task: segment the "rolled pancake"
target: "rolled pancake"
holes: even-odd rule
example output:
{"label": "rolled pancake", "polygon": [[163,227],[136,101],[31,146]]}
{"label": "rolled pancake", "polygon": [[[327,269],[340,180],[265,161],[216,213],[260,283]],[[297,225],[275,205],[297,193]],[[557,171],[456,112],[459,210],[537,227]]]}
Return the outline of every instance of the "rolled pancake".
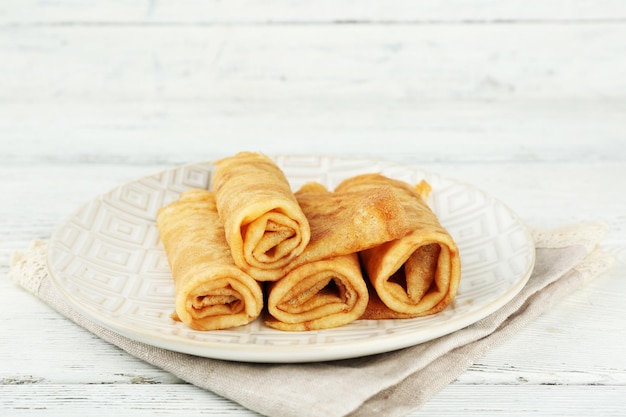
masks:
{"label": "rolled pancake", "polygon": [[300,208],[284,174],[272,160],[261,154],[248,152],[244,152],[215,162],[216,167],[211,183],[212,189],[215,193],[218,212],[224,226],[226,240],[230,248],[235,264],[259,281],[273,281],[281,278],[281,269],[296,257],[302,253],[311,238],[308,220]]}
{"label": "rolled pancake", "polygon": [[329,192],[319,183],[309,183],[296,193],[297,201],[308,219],[310,227],[311,239],[303,253],[279,270],[275,271],[281,278],[302,265],[339,256],[356,254],[361,251],[404,236],[411,231],[412,222],[402,216],[401,202],[398,190],[383,187],[354,192],[337,193]]}
{"label": "rolled pancake", "polygon": [[375,247],[361,251],[359,255],[366,275],[375,291],[375,295],[370,297],[370,304],[362,318],[367,319],[406,318],[428,315],[440,312],[450,304],[457,293],[461,275],[461,266],[457,245],[421,196],[420,191],[425,189],[424,184],[414,187],[405,182],[389,178],[379,174],[366,174],[350,178],[342,182],[334,191],[338,192],[361,191],[383,187],[396,190],[401,194],[403,216],[412,222],[412,230],[403,237],[385,242]]}
{"label": "rolled pancake", "polygon": [[234,264],[224,234],[224,230],[218,215],[213,192],[205,190],[190,190],[181,194],[179,199],[160,209],[157,216],[157,225],[171,270],[175,285],[175,312],[172,317],[183,322],[192,329],[201,330],[223,329],[247,324],[259,316],[263,307],[263,293],[259,283]]}
{"label": "rolled pancake", "polygon": [[350,254],[313,262],[301,266],[288,273],[284,278],[270,284],[269,295],[267,303],[269,315],[265,321],[268,326],[281,330],[296,331],[315,330],[333,328],[347,324],[362,316],[368,304],[369,295],[365,281],[362,275],[357,254]]}
{"label": "rolled pancake", "polygon": [[[331,253],[333,240],[328,240],[327,223],[311,204],[302,204],[304,213],[310,217],[311,240],[303,255],[306,255],[308,250],[317,250],[312,259],[323,258],[305,263],[288,272],[283,278],[268,285],[268,316],[265,321],[268,326],[281,330],[296,331],[327,329],[347,324],[359,318],[364,312],[368,304],[369,296],[367,286],[361,271],[358,255],[355,251],[344,255],[325,257],[324,253]],[[328,191],[320,184],[310,184],[296,193],[296,198],[316,200],[316,196],[328,196]]]}

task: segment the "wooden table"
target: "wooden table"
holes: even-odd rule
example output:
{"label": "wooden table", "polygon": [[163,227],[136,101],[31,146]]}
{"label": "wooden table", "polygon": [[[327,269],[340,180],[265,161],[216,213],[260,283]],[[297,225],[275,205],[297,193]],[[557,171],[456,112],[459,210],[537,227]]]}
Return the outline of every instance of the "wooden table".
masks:
{"label": "wooden table", "polygon": [[475,185],[505,202],[531,226],[556,226],[581,221],[606,221],[611,228],[602,246],[617,257],[614,268],[540,317],[512,339],[492,350],[413,416],[548,416],[622,416],[626,407],[626,276],[626,3],[613,0],[596,4],[580,0],[560,2],[514,1],[469,3],[452,0],[437,2],[342,0],[314,2],[260,1],[110,2],[4,0],[0,5],[0,359],[0,416],[206,415],[251,416],[254,412],[188,384],[127,354],[78,327],[6,279],[12,251],[25,249],[33,239],[46,239],[80,204],[132,179],[178,165],[228,155],[241,150],[377,158],[409,164]]}

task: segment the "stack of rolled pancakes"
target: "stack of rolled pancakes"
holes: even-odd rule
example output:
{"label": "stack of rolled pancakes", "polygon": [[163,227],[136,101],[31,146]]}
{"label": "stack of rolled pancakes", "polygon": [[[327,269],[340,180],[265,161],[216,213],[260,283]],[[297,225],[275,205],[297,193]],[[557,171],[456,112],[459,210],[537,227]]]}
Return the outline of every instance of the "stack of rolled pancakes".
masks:
{"label": "stack of rolled pancakes", "polygon": [[182,193],[178,200],[160,209],[157,216],[157,225],[175,284],[175,313],[171,316],[196,330],[213,330],[245,325],[263,315],[265,324],[275,329],[297,331],[333,328],[361,319],[384,319],[409,318],[433,314],[445,309],[456,295],[460,279],[460,260],[457,246],[421,196],[430,190],[424,182],[416,186],[378,174],[364,174],[345,179],[331,192],[319,183],[309,183],[294,193],[281,169],[269,158],[262,154],[245,152],[217,161],[210,190],[193,189]]}

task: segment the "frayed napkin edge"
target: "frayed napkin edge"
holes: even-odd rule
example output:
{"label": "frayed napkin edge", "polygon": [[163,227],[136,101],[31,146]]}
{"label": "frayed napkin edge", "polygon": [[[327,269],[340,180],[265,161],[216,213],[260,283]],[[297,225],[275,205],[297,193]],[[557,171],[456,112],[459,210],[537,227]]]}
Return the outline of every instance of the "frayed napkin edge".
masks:
{"label": "frayed napkin edge", "polygon": [[[10,261],[10,265],[9,278],[14,282],[38,297],[41,284],[45,278],[49,276],[49,272],[47,262],[47,256],[48,240],[32,240],[27,250],[17,251],[13,252]],[[34,253],[39,256],[33,256]]]}
{"label": "frayed napkin edge", "polygon": [[559,248],[580,245],[584,246],[588,253],[592,252],[607,234],[609,230],[609,224],[606,222],[580,222],[554,227],[548,227],[540,226],[530,227],[533,239],[537,248]]}

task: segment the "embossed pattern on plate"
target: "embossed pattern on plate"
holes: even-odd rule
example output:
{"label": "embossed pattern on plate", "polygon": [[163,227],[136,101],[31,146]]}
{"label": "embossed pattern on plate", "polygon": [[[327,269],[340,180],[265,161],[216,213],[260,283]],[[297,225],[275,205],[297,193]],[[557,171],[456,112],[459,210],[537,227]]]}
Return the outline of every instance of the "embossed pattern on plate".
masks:
{"label": "embossed pattern on plate", "polygon": [[125,184],[87,203],[54,232],[49,246],[48,259],[53,282],[77,310],[104,326],[137,341],[181,352],[220,359],[256,362],[299,362],[344,359],[389,351],[421,343],[457,330],[483,318],[506,303],[524,286],[534,266],[534,245],[527,229],[514,213],[500,202],[475,188],[419,169],[379,161],[313,156],[276,156],[275,160],[284,171],[294,189],[309,181],[319,181],[331,189],[347,176],[376,171],[414,184],[425,178],[433,187],[428,203],[458,244],[462,263],[462,278],[457,298],[446,310],[433,316],[404,320],[357,321],[336,329],[306,332],[284,332],[268,328],[260,320],[236,329],[203,332],[192,330],[170,318],[174,303],[173,282],[155,223],[157,209],[177,198],[181,191],[191,188],[208,188],[213,169],[212,163],[204,162],[172,169]]}

